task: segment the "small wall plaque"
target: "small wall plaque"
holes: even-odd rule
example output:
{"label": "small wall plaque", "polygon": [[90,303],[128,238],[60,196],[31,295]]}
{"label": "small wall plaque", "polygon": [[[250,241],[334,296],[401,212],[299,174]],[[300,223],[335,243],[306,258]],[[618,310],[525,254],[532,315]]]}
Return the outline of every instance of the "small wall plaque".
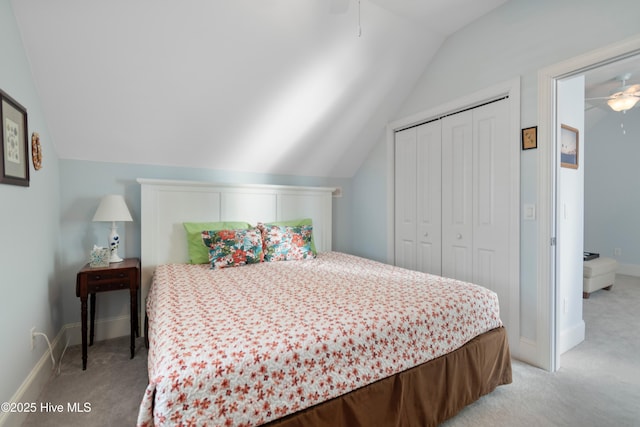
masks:
{"label": "small wall plaque", "polygon": [[537,148],[537,126],[522,129],[522,150],[534,149]]}

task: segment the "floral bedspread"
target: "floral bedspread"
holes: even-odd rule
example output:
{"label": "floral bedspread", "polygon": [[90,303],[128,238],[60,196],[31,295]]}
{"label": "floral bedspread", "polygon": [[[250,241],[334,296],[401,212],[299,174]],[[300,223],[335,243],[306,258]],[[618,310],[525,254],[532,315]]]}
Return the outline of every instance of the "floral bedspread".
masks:
{"label": "floral bedspread", "polygon": [[209,265],[162,265],[157,268],[147,303],[150,347],[148,363],[149,383],[139,410],[138,425],[233,426],[256,426],[346,393],[455,350],[476,336],[501,325],[497,294],[480,286],[403,269],[341,253],[329,252],[311,260],[272,262],[210,271]]}

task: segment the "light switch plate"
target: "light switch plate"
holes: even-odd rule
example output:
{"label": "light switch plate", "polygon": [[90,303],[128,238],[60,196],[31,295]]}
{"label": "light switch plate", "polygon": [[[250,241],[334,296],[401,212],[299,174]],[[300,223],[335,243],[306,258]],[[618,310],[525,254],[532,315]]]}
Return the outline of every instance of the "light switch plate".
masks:
{"label": "light switch plate", "polygon": [[536,209],[534,204],[525,204],[524,207],[524,211],[523,215],[525,220],[535,220],[535,213]]}

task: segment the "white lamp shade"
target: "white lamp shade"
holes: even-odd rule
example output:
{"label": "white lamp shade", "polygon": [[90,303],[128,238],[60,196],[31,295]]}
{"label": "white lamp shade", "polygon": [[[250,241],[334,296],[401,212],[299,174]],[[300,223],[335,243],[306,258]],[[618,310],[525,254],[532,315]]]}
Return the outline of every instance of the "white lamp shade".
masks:
{"label": "white lamp shade", "polygon": [[93,218],[93,221],[100,221],[111,222],[122,221],[129,222],[133,220],[122,195],[107,195],[102,198]]}

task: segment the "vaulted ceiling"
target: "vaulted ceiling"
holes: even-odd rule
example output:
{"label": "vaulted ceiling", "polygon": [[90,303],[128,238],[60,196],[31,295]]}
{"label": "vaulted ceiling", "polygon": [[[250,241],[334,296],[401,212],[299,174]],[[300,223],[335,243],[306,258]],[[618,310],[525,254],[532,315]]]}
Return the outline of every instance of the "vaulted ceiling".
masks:
{"label": "vaulted ceiling", "polygon": [[266,173],[342,177],[352,176],[382,135],[386,124],[405,99],[446,37],[507,0],[108,0],[12,0],[12,4],[44,112],[50,136],[60,158],[194,167]]}

